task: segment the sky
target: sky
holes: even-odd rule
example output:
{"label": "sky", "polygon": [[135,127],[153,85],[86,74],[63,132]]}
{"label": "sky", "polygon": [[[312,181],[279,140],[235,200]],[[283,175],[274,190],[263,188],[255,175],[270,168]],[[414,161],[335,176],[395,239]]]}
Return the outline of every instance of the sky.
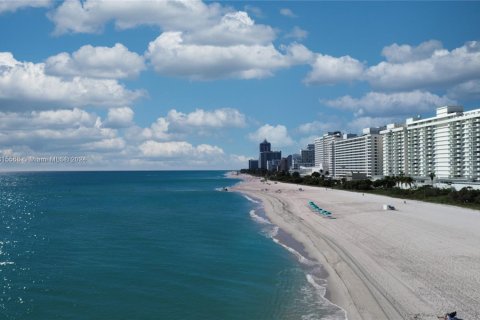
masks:
{"label": "sky", "polygon": [[480,2],[375,2],[259,1],[248,2],[156,1],[100,1],[0,0],[0,170],[142,170],[237,169],[247,167],[249,158],[258,158],[258,144],[265,138],[285,156],[297,152],[327,131],[358,133],[364,128],[404,121],[413,116],[431,117],[439,105],[462,105],[467,110],[480,108]]}

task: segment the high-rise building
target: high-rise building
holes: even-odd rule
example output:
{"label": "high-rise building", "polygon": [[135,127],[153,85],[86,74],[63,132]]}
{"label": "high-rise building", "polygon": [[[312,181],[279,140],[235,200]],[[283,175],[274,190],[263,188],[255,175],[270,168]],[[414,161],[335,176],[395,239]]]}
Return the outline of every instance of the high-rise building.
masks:
{"label": "high-rise building", "polygon": [[255,159],[250,159],[249,162],[249,169],[252,170],[256,170],[259,168],[258,164],[259,166],[259,161]]}
{"label": "high-rise building", "polygon": [[268,168],[268,161],[275,160],[280,160],[281,158],[281,151],[271,151],[271,144],[265,139],[259,146],[260,153],[259,156],[259,166],[261,169],[270,170],[272,170]]}
{"label": "high-rise building", "polygon": [[406,126],[402,124],[388,124],[385,129],[380,132],[383,138],[383,175],[388,176],[397,176],[403,174],[408,174],[407,161],[406,145],[407,133]]}
{"label": "high-rise building", "polygon": [[302,166],[309,167],[314,167],[315,165],[315,149],[314,144],[308,144],[306,149],[302,149],[301,152],[301,161],[300,165]]}
{"label": "high-rise building", "polygon": [[290,167],[289,168],[288,159],[286,158],[281,158],[278,169],[280,171],[288,172]]}
{"label": "high-rise building", "polygon": [[261,143],[259,145],[259,150],[260,154],[262,152],[267,152],[271,151],[271,145],[266,139]]}
{"label": "high-rise building", "polygon": [[327,170],[330,175],[334,175],[334,156],[334,142],[342,139],[341,133],[338,131],[334,132],[329,132],[321,137],[314,139],[314,147],[315,167],[320,167],[326,174]]}
{"label": "high-rise building", "polygon": [[345,134],[341,140],[334,140],[334,166],[333,175],[337,178],[345,177],[349,174],[354,173],[358,173],[365,174],[366,178],[383,174],[382,165],[383,167],[382,146],[382,137],[379,133],[381,128],[367,128],[362,130],[362,135],[360,136]]}
{"label": "high-rise building", "polygon": [[[476,180],[480,178],[480,109],[464,112],[461,106],[445,106],[437,108],[435,117],[425,119],[413,118],[407,119],[403,128],[394,132],[392,125],[387,126],[387,129],[381,132],[385,139],[389,143],[395,138],[397,139],[398,154],[404,154],[405,158],[397,157],[394,152],[384,154],[384,175],[391,175],[395,168],[405,168],[404,173],[414,177],[427,179],[433,172],[438,179],[451,179]],[[390,143],[383,148],[389,150]],[[400,135],[404,135],[403,140]]]}
{"label": "high-rise building", "polygon": [[299,168],[301,161],[301,155],[299,154],[292,154],[287,157],[288,163],[289,168],[292,169],[299,169]]}
{"label": "high-rise building", "polygon": [[[276,165],[279,163],[273,162],[270,161],[280,161],[281,157],[281,151],[266,151],[268,152],[264,152],[260,153],[260,163],[265,164],[262,168],[270,171],[275,170],[273,167],[272,163]],[[271,162],[270,167],[269,169],[268,161],[269,162]]]}

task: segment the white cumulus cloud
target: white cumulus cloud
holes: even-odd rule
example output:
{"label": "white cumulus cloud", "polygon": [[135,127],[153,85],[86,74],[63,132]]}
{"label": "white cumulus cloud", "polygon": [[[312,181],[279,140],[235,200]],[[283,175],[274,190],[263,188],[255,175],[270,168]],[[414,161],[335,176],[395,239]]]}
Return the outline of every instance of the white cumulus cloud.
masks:
{"label": "white cumulus cloud", "polygon": [[440,96],[424,91],[416,90],[408,92],[387,93],[377,92],[370,92],[360,98],[354,98],[348,95],[332,100],[326,100],[320,101],[331,107],[353,111],[356,116],[381,115],[404,115],[430,112],[439,106],[451,104],[456,102],[444,96]]}
{"label": "white cumulus cloud", "polygon": [[78,50],[71,54],[64,52],[48,58],[45,64],[45,69],[48,74],[63,76],[80,76],[98,78],[108,78],[113,79],[137,77],[141,71],[145,69],[143,57],[134,52],[130,52],[124,45],[118,43],[111,47],[94,47],[90,45],[83,46]]}
{"label": "white cumulus cloud", "polygon": [[199,80],[203,79],[234,78],[246,79],[270,77],[275,70],[288,67],[296,64],[303,63],[308,49],[296,43],[284,48],[285,55],[278,51],[272,44],[264,45],[239,45],[223,46],[190,44],[185,42],[183,34],[179,32],[164,32],[155,40],[150,43],[146,54],[158,73],[167,75],[183,77]]}
{"label": "white cumulus cloud", "polygon": [[140,145],[139,148],[143,155],[147,157],[161,158],[165,158],[188,157],[191,159],[196,157],[200,157],[221,155],[224,153],[222,149],[216,146],[212,146],[207,144],[201,144],[196,147],[189,143],[185,141],[176,141],[160,142],[149,140]]}
{"label": "white cumulus cloud", "polygon": [[90,142],[81,145],[78,147],[82,150],[86,150],[99,152],[110,151],[121,150],[125,148],[126,144],[123,138],[115,137],[117,138],[111,138],[103,139],[98,141]]}
{"label": "white cumulus cloud", "polygon": [[46,74],[44,63],[21,62],[14,59],[12,53],[0,53],[0,110],[6,110],[33,109],[38,108],[45,109],[65,107],[82,107],[86,106],[107,107],[113,107],[127,105],[144,94],[141,90],[131,91],[115,80],[109,79],[96,79],[81,77],[74,77],[70,79],[66,79]]}
{"label": "white cumulus cloud", "polygon": [[363,63],[349,56],[336,57],[328,56],[330,55],[317,54],[315,59],[312,65],[312,69],[304,80],[305,83],[310,84],[334,84],[340,82],[349,82],[362,79],[365,67]]}
{"label": "white cumulus cloud", "polygon": [[173,109],[169,111],[166,118],[168,122],[174,125],[175,127],[184,129],[190,127],[207,127],[212,128],[235,127],[241,127],[245,126],[245,116],[236,109],[228,108],[221,108],[210,111],[201,109],[197,109],[190,113],[183,113]]}
{"label": "white cumulus cloud", "polygon": [[228,12],[222,17],[221,17],[219,22],[207,28],[203,28],[185,33],[185,39],[190,43],[196,44],[215,45],[227,46],[239,44],[247,45],[262,44],[270,44],[275,38],[275,30],[269,26],[255,24],[254,20],[250,18],[247,12],[241,11],[237,11],[235,12]]}
{"label": "white cumulus cloud", "polygon": [[315,59],[311,64],[312,68],[303,81],[307,84],[316,84],[321,85],[345,82],[362,81],[367,82],[374,92],[395,92],[405,96],[405,92],[433,92],[437,94],[444,94],[443,98],[453,100],[463,100],[476,99],[478,95],[477,83],[480,78],[480,41],[470,41],[459,47],[451,50],[445,49],[440,41],[434,40],[428,40],[416,46],[405,44],[400,45],[396,43],[383,48],[382,53],[386,60],[375,65],[369,66],[350,56],[334,57],[317,53]]}
{"label": "white cumulus cloud", "polygon": [[440,43],[436,41],[429,41],[416,47],[412,47],[408,45],[399,46],[395,44],[391,46],[384,48],[383,53],[387,58],[387,60],[369,68],[366,72],[366,78],[375,89],[405,91],[419,89],[440,88],[447,88],[461,83],[480,78],[480,42],[476,41],[467,42],[465,45],[450,51],[442,48]]}
{"label": "white cumulus cloud", "polygon": [[289,136],[287,128],[283,125],[279,125],[273,126],[269,124],[265,124],[259,128],[254,132],[249,134],[249,139],[254,142],[258,143],[266,139],[275,147],[281,147],[290,146],[294,143],[293,139]]}
{"label": "white cumulus cloud", "polygon": [[50,127],[66,127],[89,126],[98,126],[101,121],[99,117],[94,114],[85,111],[77,108],[72,109],[49,110],[45,111],[31,111],[31,124],[37,124],[41,126]]}
{"label": "white cumulus cloud", "polygon": [[176,0],[170,1],[158,0],[140,1],[120,0],[116,1],[102,0],[67,0],[49,14],[49,18],[55,23],[55,34],[72,33],[97,33],[102,31],[106,23],[113,21],[116,28],[121,29],[127,29],[136,27],[142,25],[150,25],[157,26],[166,30],[193,30],[206,27],[212,24],[221,14],[224,10],[220,5],[212,3],[208,5],[199,0],[192,0],[180,1]]}
{"label": "white cumulus cloud", "polygon": [[[169,140],[172,136],[172,135],[169,131],[169,127],[170,125],[168,121],[164,118],[160,117],[148,128],[143,129],[141,132],[141,137],[145,138],[146,139]],[[138,134],[137,137],[135,138],[138,138]]]}
{"label": "white cumulus cloud", "polygon": [[471,80],[454,86],[448,89],[447,92],[448,97],[452,99],[471,100],[480,100],[480,78],[475,80]]}
{"label": "white cumulus cloud", "polygon": [[108,110],[108,113],[107,118],[104,124],[106,127],[117,128],[130,127],[133,123],[133,119],[134,113],[132,109],[128,107],[124,107],[120,108],[112,108]]}
{"label": "white cumulus cloud", "polygon": [[[5,112],[0,110],[0,155],[26,157],[79,156],[86,159],[86,162],[61,165],[61,168],[111,168],[124,169],[147,168],[151,169],[166,168],[172,169],[213,168],[237,168],[245,163],[245,157],[226,154],[220,146],[203,141],[192,144],[188,139],[193,132],[198,139],[198,133],[203,130],[217,130],[221,128],[244,126],[246,117],[237,110],[228,108],[209,110],[198,109],[192,112],[169,112],[171,116],[158,118],[150,127],[144,128],[137,126],[133,121],[133,111],[127,107],[109,109],[107,116],[103,119],[92,112],[77,108],[69,109],[56,109],[41,111]],[[7,169],[18,169],[31,170],[60,168],[58,164],[38,164],[9,165]],[[190,131],[179,134],[179,129],[189,127]],[[178,127],[172,132],[171,125]],[[168,123],[167,117],[173,124]]]}
{"label": "white cumulus cloud", "polygon": [[302,124],[298,127],[298,131],[302,134],[315,134],[318,136],[324,134],[325,132],[338,130],[338,126],[340,123],[339,119],[335,119],[333,122],[331,117],[330,116],[322,120],[324,121],[317,120],[307,123]]}
{"label": "white cumulus cloud", "polygon": [[237,110],[232,108],[222,108],[211,110],[197,109],[193,112],[187,113],[180,112],[175,109],[170,110],[165,117],[159,117],[150,127],[143,130],[141,135],[147,139],[167,140],[186,133],[194,133],[198,135],[205,135],[213,131],[224,128],[237,128],[244,127],[246,123],[245,116]]}
{"label": "white cumulus cloud", "polygon": [[105,128],[80,126],[76,127],[59,129],[42,128],[34,129],[26,128],[19,130],[4,131],[0,132],[0,143],[4,146],[11,146],[15,147],[22,146],[27,146],[31,149],[37,151],[68,151],[73,153],[77,153],[85,143],[100,141],[104,139],[116,138],[116,131]]}
{"label": "white cumulus cloud", "polygon": [[86,127],[98,127],[101,125],[101,121],[99,117],[92,113],[87,112],[77,108],[72,109],[64,109],[40,111],[33,111],[25,113],[7,112],[0,112],[0,119],[3,119],[0,123],[0,130],[22,130],[42,128],[48,128],[52,129],[59,128]]}
{"label": "white cumulus cloud", "polygon": [[[88,0],[81,2],[77,0],[70,0],[63,3],[50,13],[50,18],[56,25],[55,33],[59,34],[71,32],[101,32],[106,23],[112,21],[118,29],[132,28],[141,25],[157,25],[162,32],[155,40],[151,41],[145,56],[157,72],[163,75],[181,77],[196,80],[205,80],[229,78],[240,79],[257,79],[272,76],[276,70],[310,62],[292,54],[298,51],[299,44],[284,45],[277,49],[273,43],[276,37],[276,30],[268,25],[256,24],[246,11],[237,11],[230,7],[215,3],[207,4],[199,0],[186,1],[182,0],[174,1],[155,0],[140,2],[126,1]],[[64,53],[51,60],[59,65],[61,70],[75,70],[70,73],[89,69],[71,66],[70,62],[75,59]],[[303,39],[307,32],[297,27],[288,35],[296,39]],[[91,76],[102,76],[103,68],[92,68]],[[107,76],[117,78],[131,75],[124,72],[114,76],[107,72]],[[304,52],[309,50],[304,47]]]}
{"label": "white cumulus cloud", "polygon": [[292,30],[285,35],[285,38],[292,38],[297,40],[301,40],[306,38],[308,36],[308,32],[305,30],[297,26],[294,26]]}
{"label": "white cumulus cloud", "polygon": [[47,7],[51,5],[53,1],[51,0],[0,0],[0,14],[4,12],[13,12],[20,9],[30,7],[38,8],[43,7]]}
{"label": "white cumulus cloud", "polygon": [[383,48],[382,53],[385,57],[388,62],[395,63],[402,63],[412,61],[416,61],[426,59],[430,57],[438,50],[442,50],[443,48],[442,43],[436,40],[430,40],[420,44],[416,47],[404,44],[405,45],[399,45],[395,43],[389,46]]}
{"label": "white cumulus cloud", "polygon": [[77,0],[71,0],[65,2],[50,14],[50,18],[56,25],[55,34],[71,32],[92,33],[101,32],[105,24],[112,20],[118,29],[124,29],[136,27],[142,25],[153,25],[166,32],[171,31],[182,32],[186,41],[192,44],[213,45],[221,45],[225,46],[239,44],[249,45],[258,44],[269,44],[274,40],[276,33],[272,27],[255,23],[245,11],[236,11],[231,8],[216,3],[206,4],[199,0],[178,0],[168,1],[160,0],[140,1],[118,0],[120,1],[88,0],[81,2]]}
{"label": "white cumulus cloud", "polygon": [[241,166],[245,166],[245,164],[247,164],[250,159],[255,158],[253,157],[248,157],[244,155],[240,155],[232,154],[230,156],[231,161],[232,161],[237,165]]}

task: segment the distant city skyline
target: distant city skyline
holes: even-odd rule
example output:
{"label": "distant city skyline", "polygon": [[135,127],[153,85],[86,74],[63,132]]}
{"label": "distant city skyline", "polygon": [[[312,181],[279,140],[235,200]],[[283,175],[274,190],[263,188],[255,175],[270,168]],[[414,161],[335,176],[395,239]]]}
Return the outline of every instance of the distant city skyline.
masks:
{"label": "distant city skyline", "polygon": [[[318,137],[329,131],[360,133],[362,128],[381,126],[415,116],[432,117],[440,105],[461,105],[466,110],[480,108],[480,2],[300,2],[102,1],[0,0],[0,159],[25,159],[23,163],[0,161],[0,170],[123,169],[237,169],[245,167],[249,159],[258,159],[258,145],[266,138],[272,145],[272,150],[281,150],[284,157],[304,149]],[[46,159],[51,157],[57,161],[34,162],[27,159]]]}

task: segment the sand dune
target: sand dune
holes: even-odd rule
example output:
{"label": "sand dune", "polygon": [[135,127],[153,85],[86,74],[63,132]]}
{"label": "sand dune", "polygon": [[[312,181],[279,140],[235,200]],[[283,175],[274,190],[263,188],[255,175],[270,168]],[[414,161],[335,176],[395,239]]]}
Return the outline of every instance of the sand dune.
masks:
{"label": "sand dune", "polygon": [[[462,319],[480,319],[480,211],[408,200],[406,205],[403,200],[380,196],[321,188],[300,186],[305,191],[299,191],[299,186],[292,184],[264,184],[257,178],[242,176],[243,181],[232,189],[247,194],[262,201],[267,215],[272,221],[304,245],[309,255],[323,265],[329,273],[327,298],[345,309],[349,319],[434,319],[448,311],[456,310]],[[335,219],[323,218],[309,208],[308,201],[313,201],[321,207],[332,212]],[[390,204],[396,207],[396,211],[383,211],[383,204]]]}

